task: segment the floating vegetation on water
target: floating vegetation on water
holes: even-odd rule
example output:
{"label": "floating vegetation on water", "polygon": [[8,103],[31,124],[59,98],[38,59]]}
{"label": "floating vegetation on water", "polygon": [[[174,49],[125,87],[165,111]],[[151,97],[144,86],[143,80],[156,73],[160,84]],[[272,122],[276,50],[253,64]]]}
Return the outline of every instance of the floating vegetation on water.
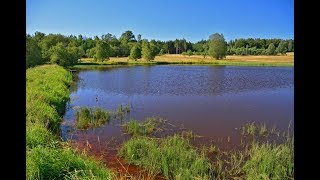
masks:
{"label": "floating vegetation on water", "polygon": [[100,108],[90,109],[92,108],[85,107],[81,107],[76,113],[76,127],[79,129],[86,129],[90,127],[99,127],[106,123],[110,121],[110,115],[109,111],[106,111]]}

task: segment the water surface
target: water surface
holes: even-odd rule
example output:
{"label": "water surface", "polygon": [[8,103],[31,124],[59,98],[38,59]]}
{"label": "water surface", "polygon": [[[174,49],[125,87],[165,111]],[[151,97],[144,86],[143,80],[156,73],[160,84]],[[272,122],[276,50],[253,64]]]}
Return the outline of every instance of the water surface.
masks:
{"label": "water surface", "polygon": [[[61,128],[63,139],[78,137],[73,133],[67,133],[75,119],[75,107],[79,106],[100,107],[111,110],[115,109],[121,104],[129,104],[131,108],[130,118],[141,120],[148,116],[158,115],[179,126],[188,129],[204,137],[229,137],[236,138],[235,130],[247,122],[265,123],[270,127],[274,125],[283,130],[287,128],[289,123],[293,124],[294,116],[294,90],[293,67],[252,67],[216,66],[171,65],[158,65],[154,66],[112,66],[98,70],[82,70],[76,74],[78,80],[72,88],[70,98]],[[112,122],[108,125],[82,132],[88,138],[106,140],[111,137],[122,137],[121,127]]]}

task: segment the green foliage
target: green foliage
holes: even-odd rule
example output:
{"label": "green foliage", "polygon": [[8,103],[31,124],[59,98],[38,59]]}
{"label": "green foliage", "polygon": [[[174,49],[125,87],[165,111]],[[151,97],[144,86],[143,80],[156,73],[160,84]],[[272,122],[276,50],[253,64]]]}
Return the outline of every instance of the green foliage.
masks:
{"label": "green foliage", "polygon": [[136,42],[135,37],[132,31],[128,30],[123,33],[122,34],[120,37],[119,41],[123,44],[127,44],[129,42],[135,42],[135,40]]}
{"label": "green foliage", "polygon": [[281,41],[278,46],[276,50],[276,52],[281,54],[283,54],[281,55],[286,54],[287,50],[287,45],[285,41]]}
{"label": "green foliage", "polygon": [[[27,69],[26,74],[26,145],[26,160],[27,174],[26,179],[112,179],[112,173],[104,167],[93,160],[69,149],[62,148],[61,143],[55,133],[59,129],[60,121],[60,117],[63,113],[67,101],[69,97],[68,87],[72,81],[72,74],[60,66],[56,65],[43,65]],[[101,113],[96,113],[95,116],[101,119]]]}
{"label": "green foliage", "polygon": [[69,67],[75,65],[78,61],[78,60],[81,56],[81,54],[80,49],[74,46],[67,47],[60,42],[56,44],[58,45],[52,46],[49,50],[50,54],[50,61],[51,63],[55,63],[61,66],[65,67]]}
{"label": "green foliage", "polygon": [[141,55],[142,53],[142,58],[148,61],[151,60],[153,60],[155,56],[154,57],[154,53],[153,53],[151,48],[149,42],[144,40],[143,42],[142,40],[142,48]]}
{"label": "green foliage", "polygon": [[41,50],[37,43],[37,41],[33,38],[27,38],[26,41],[26,68],[32,67],[38,65],[44,64],[44,61],[42,59]]}
{"label": "green foliage", "polygon": [[125,142],[119,152],[120,156],[125,158],[129,163],[137,165],[142,167],[153,172],[154,174],[161,173],[168,179],[212,179],[212,175],[211,166],[207,158],[203,154],[199,154],[190,144],[187,140],[179,136],[175,135],[161,139],[154,139],[141,136],[131,138],[129,141]]}
{"label": "green foliage", "polygon": [[227,47],[223,34],[216,33],[211,35],[210,34],[209,41],[209,47],[208,54],[214,58],[219,59],[221,59],[225,57],[226,55]]}
{"label": "green foliage", "polygon": [[102,62],[107,59],[108,61],[110,54],[111,50],[110,46],[107,42],[98,40],[96,44],[95,51],[94,59],[97,61],[102,61]]}
{"label": "green foliage", "polygon": [[126,132],[132,135],[148,135],[154,132],[159,128],[157,127],[160,121],[162,121],[162,119],[158,119],[155,117],[148,117],[143,121],[139,122],[136,120],[130,120],[130,121],[123,124],[123,127]]}
{"label": "green foliage", "polygon": [[246,179],[250,180],[251,179],[293,179],[294,175],[294,139],[289,137],[285,143],[279,145],[267,143],[254,143],[249,151],[249,159],[244,163],[243,169],[246,175]]}
{"label": "green foliage", "polygon": [[129,112],[130,114],[130,106],[128,105],[123,105],[121,104],[117,109],[117,110],[113,112],[113,118],[121,120],[125,117],[125,114],[126,116]]}
{"label": "green foliage", "polygon": [[112,173],[100,164],[96,163],[94,160],[87,157],[83,155],[80,155],[70,149],[56,149],[41,147],[36,147],[27,152],[26,162],[27,172],[27,179],[75,179],[75,177],[81,177],[81,179],[91,178],[94,179],[112,179]]}
{"label": "green foliage", "polygon": [[131,49],[129,58],[132,59],[136,60],[141,58],[141,49],[139,45],[140,44],[135,44]]}
{"label": "green foliage", "polygon": [[269,55],[275,55],[276,53],[276,49],[273,43],[269,44],[268,48],[266,50],[266,54]]}
{"label": "green foliage", "polygon": [[32,68],[27,69],[26,74],[26,117],[27,121],[34,123],[40,123],[44,126],[49,128],[54,131],[59,128],[60,116],[64,113],[65,105],[69,98],[69,94],[68,87],[72,81],[72,77],[71,73],[59,66],[55,65],[43,65]]}
{"label": "green foliage", "polygon": [[41,46],[42,57],[46,62],[50,61],[51,53],[50,49],[54,46],[55,46],[59,43],[62,43],[65,47],[69,43],[69,39],[66,37],[60,34],[50,34],[48,35],[43,37],[41,41],[39,43],[40,48]]}
{"label": "green foliage", "polygon": [[[135,35],[130,31],[125,31],[119,38],[109,33],[100,37],[96,36],[93,38],[87,38],[80,35],[77,37],[72,35],[66,36],[59,34],[52,34],[46,35],[40,32],[36,32],[33,36],[27,34],[27,38],[34,39],[39,46],[41,51],[42,61],[45,62],[49,62],[51,55],[50,48],[57,45],[60,41],[64,46],[77,47],[79,50],[80,57],[92,57],[96,56],[96,60],[102,61],[111,57],[125,57],[129,56],[135,43],[142,45],[141,35],[137,35],[138,41],[135,39]],[[232,40],[227,44],[228,48],[226,53],[230,55],[234,54],[239,55],[268,55],[265,51],[272,42],[276,48],[282,41],[284,41],[289,52],[294,50],[294,40],[271,39],[249,38],[245,39],[242,38],[238,39]],[[164,54],[180,54],[189,50],[190,50],[196,54],[203,54],[204,58],[208,53],[210,43],[206,40],[201,40],[195,43],[187,42],[186,39],[175,39],[174,41],[170,40],[169,41],[151,40],[149,44],[153,56]],[[103,48],[98,47],[98,57],[95,51],[97,44],[100,41],[104,42],[110,46]],[[104,56],[104,51],[107,51],[108,57]]]}
{"label": "green foliage", "polygon": [[288,52],[291,52],[295,49],[293,48],[294,46],[293,42],[294,44],[293,40],[289,40],[288,43]]}
{"label": "green foliage", "polygon": [[194,54],[190,49],[187,51],[187,55],[190,56]]}
{"label": "green foliage", "polygon": [[110,113],[100,108],[91,109],[86,107],[82,107],[81,109],[76,112],[76,127],[79,129],[86,129],[90,127],[98,127],[102,125],[106,122],[109,122],[110,120]]}
{"label": "green foliage", "polygon": [[90,49],[87,49],[86,54],[87,57],[92,58],[94,57],[95,53],[95,47],[94,47]]}
{"label": "green foliage", "polygon": [[245,135],[250,135],[254,136],[257,130],[257,127],[254,122],[249,123],[245,124],[242,128],[242,134]]}
{"label": "green foliage", "polygon": [[57,146],[59,142],[57,137],[51,132],[42,125],[40,124],[31,124],[26,126],[26,146],[29,148],[33,148],[38,146],[47,147],[55,147]]}

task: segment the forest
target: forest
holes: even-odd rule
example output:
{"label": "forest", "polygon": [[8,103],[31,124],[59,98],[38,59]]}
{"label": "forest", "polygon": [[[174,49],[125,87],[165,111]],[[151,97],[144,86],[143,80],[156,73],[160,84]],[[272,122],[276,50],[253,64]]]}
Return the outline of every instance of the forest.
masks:
{"label": "forest", "polygon": [[[200,55],[206,56],[209,55],[218,59],[222,58],[226,55],[284,55],[288,52],[294,52],[294,39],[283,39],[243,38],[236,39],[226,42],[222,34],[215,33],[205,40],[201,40],[197,42],[193,43],[184,39],[179,39],[164,41],[143,39],[141,34],[135,35],[132,31],[128,30],[128,31],[123,32],[119,38],[109,33],[101,36],[88,37],[81,35],[76,36],[72,35],[68,36],[60,34],[47,34],[40,32],[36,32],[32,35],[28,34],[26,36],[26,68],[32,67],[38,65],[48,63],[55,63],[65,67],[76,65],[79,58],[92,58],[103,61],[109,59],[109,57],[128,57],[135,60],[142,58],[148,60],[152,60],[156,56],[167,54]],[[221,40],[220,46],[223,46],[222,51],[222,56],[216,56],[214,52],[209,49],[216,44],[214,43],[210,43],[213,37],[214,38]]]}

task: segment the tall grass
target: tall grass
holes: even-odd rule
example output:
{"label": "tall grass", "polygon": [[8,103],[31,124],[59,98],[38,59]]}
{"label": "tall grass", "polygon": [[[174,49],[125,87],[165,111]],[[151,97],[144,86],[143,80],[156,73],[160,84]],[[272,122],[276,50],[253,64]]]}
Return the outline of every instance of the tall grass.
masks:
{"label": "tall grass", "polygon": [[69,98],[69,92],[68,88],[72,81],[72,74],[65,69],[57,65],[43,65],[32,68],[26,69],[26,150],[27,160],[26,164],[27,170],[26,179],[107,179],[111,179],[112,173],[100,164],[97,163],[89,158],[79,154],[67,148],[63,148],[62,143],[56,132],[59,130],[61,118],[64,112],[65,105]]}
{"label": "tall grass", "polygon": [[166,178],[171,179],[211,179],[212,175],[211,166],[207,158],[202,154],[198,153],[196,149],[192,147],[188,141],[180,136],[175,135],[160,139],[155,139],[142,136],[133,137],[129,141],[125,142],[119,152],[120,156],[125,158],[129,163],[137,165],[142,167],[157,174],[159,173],[163,174]]}
{"label": "tall grass", "polygon": [[119,107],[118,105],[118,107],[113,113],[113,118],[121,120],[123,120],[123,119],[125,116],[126,115],[129,113],[130,113],[131,110],[129,105],[122,105],[121,103]]}
{"label": "tall grass", "polygon": [[262,143],[253,143],[251,148],[248,153],[249,159],[244,163],[243,169],[246,175],[247,179],[294,179],[294,138],[288,138],[285,143],[277,145],[278,144]]}
{"label": "tall grass", "polygon": [[123,126],[124,130],[128,133],[132,135],[148,135],[154,132],[159,128],[157,127],[160,122],[156,117],[147,117],[145,120],[140,122],[136,120],[133,120],[133,119],[128,122],[124,123]]}
{"label": "tall grass", "polygon": [[249,135],[254,136],[256,132],[257,128],[257,127],[254,122],[249,123],[245,124],[242,128],[242,134],[245,135]]}
{"label": "tall grass", "polygon": [[84,155],[77,154],[77,153],[70,149],[56,149],[50,148],[36,147],[27,152],[27,179],[90,179],[112,179],[112,173],[101,165],[97,163],[92,159]]}
{"label": "tall grass", "polygon": [[26,115],[27,121],[43,124],[51,130],[56,131],[59,129],[59,124],[61,120],[60,116],[64,113],[65,105],[69,98],[69,94],[68,87],[72,81],[72,75],[66,70],[56,65],[44,65],[36,67],[27,69],[26,74]]}
{"label": "tall grass", "polygon": [[80,108],[76,113],[76,127],[79,129],[86,129],[90,127],[98,127],[104,124],[105,123],[110,121],[110,113],[107,111],[100,108],[98,108],[92,109],[87,107],[84,107]]}

